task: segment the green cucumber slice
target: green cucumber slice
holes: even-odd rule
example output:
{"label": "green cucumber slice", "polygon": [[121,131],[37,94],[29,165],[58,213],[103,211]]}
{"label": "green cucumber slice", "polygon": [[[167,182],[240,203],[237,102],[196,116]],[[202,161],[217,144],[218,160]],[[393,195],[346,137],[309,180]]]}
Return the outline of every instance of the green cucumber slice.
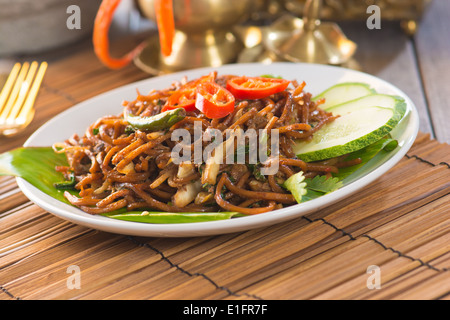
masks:
{"label": "green cucumber slice", "polygon": [[358,83],[349,82],[345,83],[340,83],[333,86],[327,89],[318,95],[312,98],[313,102],[323,98],[325,99],[325,103],[320,106],[323,110],[327,110],[332,107],[364,96],[369,95],[376,93],[375,89],[371,89],[369,85],[365,83]]}
{"label": "green cucumber slice", "polygon": [[402,98],[394,96],[376,94],[370,97],[363,97],[334,107],[329,111],[341,116],[323,127],[315,133],[311,141],[306,142],[304,141],[295,143],[293,150],[299,159],[309,162],[322,160],[339,156],[361,149],[377,141],[388,134],[398,123],[402,118],[406,111],[406,103]]}
{"label": "green cucumber slice", "polygon": [[404,99],[400,97],[384,94],[370,94],[372,95],[367,95],[354,100],[349,101],[345,103],[329,107],[327,111],[332,113],[334,115],[341,115],[341,116],[359,109],[361,109],[374,106],[378,106],[386,108],[394,109],[397,105],[398,101]]}

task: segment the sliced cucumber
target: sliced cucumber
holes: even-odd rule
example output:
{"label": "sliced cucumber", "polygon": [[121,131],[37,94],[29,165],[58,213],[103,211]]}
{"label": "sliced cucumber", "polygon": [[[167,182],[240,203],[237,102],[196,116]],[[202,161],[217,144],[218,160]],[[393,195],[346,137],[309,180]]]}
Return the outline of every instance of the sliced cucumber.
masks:
{"label": "sliced cucumber", "polygon": [[321,160],[335,157],[359,150],[377,141],[386,135],[394,128],[404,115],[406,110],[406,104],[402,98],[394,96],[375,94],[371,96],[364,97],[341,104],[329,109],[333,114],[341,116],[332,122],[327,124],[315,133],[311,141],[305,142],[299,142],[295,144],[294,151],[300,159],[308,162]]}
{"label": "sliced cucumber", "polygon": [[322,109],[327,110],[332,107],[364,96],[369,95],[376,93],[375,89],[371,89],[369,85],[364,83],[341,83],[333,86],[327,89],[318,95],[312,98],[315,101],[324,98],[326,102],[320,106]]}
{"label": "sliced cucumber", "polygon": [[327,111],[332,113],[334,115],[344,115],[348,113],[353,112],[356,110],[374,106],[378,106],[386,108],[394,109],[399,101],[403,99],[400,97],[384,94],[371,94],[347,102],[345,103],[329,107]]}

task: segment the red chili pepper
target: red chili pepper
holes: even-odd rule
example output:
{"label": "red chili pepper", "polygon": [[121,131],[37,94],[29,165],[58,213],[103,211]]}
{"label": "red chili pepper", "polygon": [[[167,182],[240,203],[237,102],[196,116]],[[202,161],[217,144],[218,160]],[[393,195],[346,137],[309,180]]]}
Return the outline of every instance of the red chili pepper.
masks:
{"label": "red chili pepper", "polygon": [[267,97],[271,95],[285,90],[291,81],[280,79],[260,77],[249,77],[243,76],[230,79],[227,83],[227,89],[238,99],[261,99]]}
{"label": "red chili pepper", "polygon": [[196,94],[196,88],[200,83],[207,82],[214,82],[218,72],[212,72],[207,75],[201,77],[197,79],[192,80],[188,82],[182,86],[169,97],[161,112],[182,107],[187,111],[192,111],[196,110],[195,106]]}
{"label": "red chili pepper", "polygon": [[211,119],[215,119],[224,117],[231,113],[234,109],[235,105],[235,99],[233,95],[226,89],[215,83],[211,82],[203,82],[198,85],[196,92],[197,93],[195,107],[199,110],[205,114],[205,116]]}
{"label": "red chili pepper", "polygon": [[195,87],[186,87],[188,88],[178,90],[173,93],[168,99],[161,112],[165,112],[165,111],[182,107],[187,111],[192,111],[196,110],[195,106],[196,96],[196,91]]}

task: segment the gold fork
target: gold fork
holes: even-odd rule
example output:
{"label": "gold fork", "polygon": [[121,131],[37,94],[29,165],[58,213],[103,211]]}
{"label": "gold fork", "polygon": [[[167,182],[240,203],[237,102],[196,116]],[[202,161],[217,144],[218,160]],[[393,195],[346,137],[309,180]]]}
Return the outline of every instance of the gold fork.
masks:
{"label": "gold fork", "polygon": [[43,62],[40,64],[34,60],[31,64],[28,62],[20,63],[16,63],[13,67],[0,94],[0,135],[10,136],[20,132],[30,123],[34,116],[34,103],[47,68],[47,63]]}

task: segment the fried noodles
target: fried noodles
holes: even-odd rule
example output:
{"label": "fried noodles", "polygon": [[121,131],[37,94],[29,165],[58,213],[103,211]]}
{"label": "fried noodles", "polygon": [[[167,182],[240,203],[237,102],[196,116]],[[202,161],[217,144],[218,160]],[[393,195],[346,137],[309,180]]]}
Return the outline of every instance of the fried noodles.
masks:
{"label": "fried noodles", "polygon": [[[178,90],[187,82],[185,78],[164,90],[154,90],[145,96],[138,92],[136,100],[123,102],[124,110],[122,114],[100,118],[91,125],[82,137],[75,135],[63,143],[54,144],[55,151],[65,153],[69,166],[56,168],[68,178],[71,174],[75,179],[75,189],[80,192],[78,197],[66,191],[65,196],[71,204],[90,214],[100,214],[123,208],[130,210],[147,210],[171,212],[195,212],[234,211],[250,215],[271,211],[297,203],[291,193],[282,187],[283,181],[301,170],[308,179],[318,175],[331,175],[342,167],[357,164],[357,160],[346,164],[343,157],[315,163],[307,163],[295,157],[292,148],[295,140],[308,140],[326,124],[331,122],[337,117],[319,108],[322,101],[312,101],[310,93],[304,91],[305,83],[290,82],[293,86],[263,99],[251,100],[236,100],[234,111],[221,119],[209,119],[198,110],[186,112],[185,118],[166,130],[150,131],[133,129],[124,118],[125,111],[135,116],[146,117],[160,114],[169,96]],[[171,152],[178,142],[171,139],[173,131],[180,128],[186,129],[193,134],[195,122],[201,123],[202,134],[213,128],[226,132],[233,129],[279,129],[279,171],[267,177],[261,174],[261,164],[221,164],[213,170],[204,161],[200,164],[192,161],[176,164],[171,157]],[[218,76],[214,73],[214,81],[223,87],[232,76]],[[201,140],[202,149],[206,148],[211,141]],[[196,141],[192,140],[191,150]]]}

